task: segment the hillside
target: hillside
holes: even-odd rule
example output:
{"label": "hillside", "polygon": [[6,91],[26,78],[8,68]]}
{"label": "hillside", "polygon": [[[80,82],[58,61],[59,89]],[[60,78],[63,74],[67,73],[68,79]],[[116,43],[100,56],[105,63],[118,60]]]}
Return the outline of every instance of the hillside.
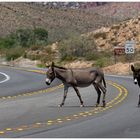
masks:
{"label": "hillside", "polygon": [[[73,67],[88,67],[93,66],[104,67],[115,64],[113,52],[114,46],[119,46],[124,47],[125,40],[135,39],[137,52],[130,62],[140,60],[139,50],[140,52],[140,16],[139,3],[107,3],[103,5],[99,6],[95,6],[88,8],[74,8],[54,7],[49,7],[46,5],[39,3],[23,3],[0,3],[0,36],[2,37],[6,36],[10,33],[15,31],[20,28],[23,29],[34,29],[40,27],[48,30],[49,35],[49,44],[42,46],[38,45],[34,46],[29,46],[29,48],[23,49],[24,53],[19,54],[22,48],[16,47],[13,49],[10,45],[9,51],[4,51],[13,53],[5,55],[10,55],[10,60],[14,60],[14,56],[16,52],[16,58],[23,56],[15,62],[18,65],[22,64],[23,66],[24,61],[31,64],[43,66],[51,61],[55,61],[57,64],[62,65]],[[124,63],[128,61],[126,56],[122,56],[118,61]],[[41,62],[33,61],[35,62],[30,62],[22,57],[28,58],[34,60],[38,60]],[[105,71],[110,71],[111,67]]]}
{"label": "hillside", "polygon": [[107,28],[103,27],[93,32],[88,33],[87,36],[90,38],[94,38],[98,47],[98,49],[99,51],[104,50],[102,51],[109,50],[113,50],[115,46],[117,46],[124,47],[127,40],[135,40],[136,44],[135,45],[135,49],[136,47],[137,51],[140,51],[140,17],[137,18],[128,20],[129,21],[125,21],[118,24],[114,24],[113,26]]}
{"label": "hillside", "polygon": [[93,8],[99,6],[104,5],[108,2],[94,2],[90,1],[92,2],[44,2],[43,5],[45,5],[51,8],[65,8],[78,9],[82,9]]}
{"label": "hillside", "polygon": [[[0,5],[0,36],[4,36],[10,33],[10,32],[14,32],[16,29],[23,28],[32,28],[41,27],[47,29],[49,32],[49,40],[52,42],[58,41],[62,39],[70,37],[74,34],[79,35],[79,34],[89,32],[102,27],[103,26],[108,26],[126,19],[124,14],[128,13],[128,11],[125,7],[129,6],[132,9],[132,7],[136,11],[137,9],[136,3],[124,3],[123,10],[120,14],[125,18],[119,18],[121,17],[116,14],[110,17],[110,14],[114,8],[114,5],[117,5],[118,12],[121,4],[122,3],[109,3],[98,7],[94,7],[85,9],[79,8],[80,9],[64,8],[51,8],[46,5],[44,5],[36,3],[14,3],[16,2],[11,3],[1,2]],[[133,17],[137,16],[137,12],[134,12],[130,10],[128,15],[127,18],[132,15],[133,15]]]}
{"label": "hillside", "polygon": [[[136,18],[140,13],[140,2],[111,2],[107,3],[104,5],[97,7],[96,7],[92,10],[95,10],[97,13],[105,16],[114,17],[121,20],[127,20],[132,18]],[[92,11],[91,8],[90,11]]]}

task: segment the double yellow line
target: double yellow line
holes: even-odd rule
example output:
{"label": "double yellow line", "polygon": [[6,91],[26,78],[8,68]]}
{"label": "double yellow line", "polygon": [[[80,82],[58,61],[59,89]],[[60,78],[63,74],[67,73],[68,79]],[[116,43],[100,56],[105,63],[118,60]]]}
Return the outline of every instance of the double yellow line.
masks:
{"label": "double yellow line", "polygon": [[[11,96],[6,96],[0,97],[0,99],[6,100],[7,99],[14,99],[18,97],[26,96],[30,96],[34,95],[41,94],[48,92],[50,92],[63,87],[63,85],[61,84],[59,85],[54,87],[48,88],[41,90],[30,92],[22,93],[17,95]],[[21,68],[10,67],[10,68],[18,70],[23,70],[24,71],[37,73],[41,74],[45,74],[47,72],[40,70],[33,70]]]}
{"label": "double yellow line", "polygon": [[[61,124],[65,122],[65,123],[71,121],[78,119],[80,119],[86,117],[93,116],[102,112],[108,110],[112,108],[121,102],[127,97],[128,93],[127,89],[121,85],[118,84],[114,82],[109,81],[108,84],[114,87],[119,91],[117,97],[116,97],[112,100],[108,102],[106,107],[105,108],[101,107],[99,107],[92,109],[88,111],[85,111],[74,114],[69,115],[64,117],[60,117],[55,119],[46,120],[46,122],[36,122],[28,125],[24,125],[24,124],[21,126],[14,128],[8,127],[10,128],[6,128],[2,130],[0,130],[0,135],[4,135],[8,134],[7,135],[11,133],[18,133],[20,132],[29,130],[37,128],[49,127],[49,126]],[[52,91],[52,89],[54,90],[62,87],[62,85],[59,85],[59,86],[48,89],[48,91]]]}
{"label": "double yellow line", "polygon": [[6,96],[0,97],[0,99],[4,100],[9,99],[14,99],[18,97],[22,97],[35,95],[40,94],[44,94],[48,92],[50,92],[63,87],[63,84],[60,84],[60,85],[53,87],[41,90],[30,92],[28,92],[16,95],[12,96]]}

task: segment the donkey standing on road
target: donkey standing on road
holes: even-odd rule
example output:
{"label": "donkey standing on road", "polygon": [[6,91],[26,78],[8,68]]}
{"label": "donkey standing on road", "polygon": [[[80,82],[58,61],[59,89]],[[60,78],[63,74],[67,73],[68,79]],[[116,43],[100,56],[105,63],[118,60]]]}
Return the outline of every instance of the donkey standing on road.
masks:
{"label": "donkey standing on road", "polygon": [[[133,73],[134,83],[134,84],[138,84],[138,85],[140,89],[140,69],[137,69],[133,67],[135,66],[131,65],[131,69]],[[139,95],[138,107],[140,107],[140,92]]]}
{"label": "donkey standing on road", "polygon": [[[103,93],[103,98],[102,103],[103,101],[103,107],[105,107],[106,103],[105,104],[106,87],[106,83],[105,81],[103,72],[101,70],[92,68],[82,69],[76,69],[66,68],[57,66],[56,67],[52,61],[52,63],[50,67],[49,67],[47,72],[46,75],[47,76],[46,80],[46,84],[49,85],[50,85],[52,81],[56,78],[60,79],[64,85],[64,94],[62,102],[59,106],[61,107],[63,106],[67,95],[68,89],[69,87],[73,87],[76,93],[79,98],[81,105],[79,106],[83,107],[84,106],[83,101],[81,97],[80,93],[77,87],[86,87],[91,85],[92,84],[95,88],[97,92],[98,95],[97,100],[96,106],[98,106],[100,102],[101,90]],[[104,85],[103,87],[102,83],[103,81]]]}

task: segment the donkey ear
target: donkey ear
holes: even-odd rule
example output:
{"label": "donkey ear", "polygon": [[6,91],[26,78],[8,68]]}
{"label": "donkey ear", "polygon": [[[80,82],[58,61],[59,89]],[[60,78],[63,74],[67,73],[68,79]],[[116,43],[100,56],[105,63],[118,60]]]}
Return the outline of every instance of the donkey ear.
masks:
{"label": "donkey ear", "polygon": [[54,67],[54,62],[52,62],[51,66]]}
{"label": "donkey ear", "polygon": [[49,64],[45,64],[46,68],[49,68],[50,65]]}
{"label": "donkey ear", "polygon": [[134,73],[135,69],[133,65],[132,66],[131,64],[131,69]]}

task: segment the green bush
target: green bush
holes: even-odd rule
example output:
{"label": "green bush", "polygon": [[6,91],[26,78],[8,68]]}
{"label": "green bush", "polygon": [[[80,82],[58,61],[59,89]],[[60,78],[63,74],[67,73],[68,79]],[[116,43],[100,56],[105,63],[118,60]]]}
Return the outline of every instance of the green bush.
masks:
{"label": "green bush", "polygon": [[29,47],[33,45],[47,45],[48,39],[48,31],[42,28],[35,28],[34,30],[30,29],[20,29],[16,31],[16,37],[18,42],[20,46],[25,47]]}
{"label": "green bush", "polygon": [[100,58],[98,57],[100,57],[98,52],[96,51],[94,52],[92,52],[86,55],[85,59],[88,61],[92,60],[96,60]]}
{"label": "green bush", "polygon": [[33,45],[46,45],[48,40],[48,33],[45,29],[41,28],[36,28],[35,30],[29,29],[19,29],[14,33],[12,33],[5,37],[1,38],[0,39],[0,49],[7,48],[19,47],[20,45],[23,48],[28,48],[32,46]]}
{"label": "green bush", "polygon": [[107,65],[112,65],[114,63],[113,60],[107,57],[102,57],[98,59],[95,64],[96,66],[101,68],[102,67],[109,66]]}
{"label": "green bush", "polygon": [[45,42],[43,43],[47,43],[48,39],[48,31],[44,30],[46,29],[41,28],[37,28],[33,30],[35,37],[37,40],[41,40]]}
{"label": "green bush", "polygon": [[[43,64],[49,61],[53,61],[54,57],[55,57],[55,53],[53,52],[52,51],[51,47],[49,46],[45,47],[40,48],[44,51],[41,53],[37,52],[32,54],[28,54],[27,52],[27,58],[28,58],[32,60],[40,60]],[[35,48],[32,48],[32,50],[36,50],[36,46]]]}
{"label": "green bush", "polygon": [[17,48],[8,49],[6,52],[5,57],[6,55],[6,60],[8,61],[17,59],[18,58],[23,55],[24,55],[25,50],[21,48],[15,47]]}
{"label": "green bush", "polygon": [[34,35],[32,30],[30,29],[20,29],[16,31],[16,37],[19,45],[23,47],[30,47],[33,43],[34,45]]}
{"label": "green bush", "polygon": [[134,66],[137,70],[138,69],[140,68],[140,62],[136,62],[135,64],[134,62]]}
{"label": "green bush", "polygon": [[37,64],[37,67],[42,68],[46,68],[46,65],[43,63],[39,64]]}
{"label": "green bush", "polygon": [[96,50],[96,45],[94,41],[95,40],[89,40],[88,38],[79,36],[80,37],[73,37],[69,39],[63,41],[59,43],[59,51],[61,56],[61,60],[64,60],[68,58],[73,59],[69,57],[79,58],[82,57],[86,58],[88,55],[93,54],[94,54],[94,53]]}
{"label": "green bush", "polygon": [[[7,60],[15,59],[19,57],[24,54],[25,49],[31,48],[31,50],[39,50],[37,49],[43,47],[43,45],[46,46],[48,39],[48,33],[45,29],[41,28],[37,28],[33,30],[31,29],[19,29],[15,32],[10,34],[9,35],[2,38],[0,38],[0,50],[2,53],[3,51],[5,55]],[[40,59],[42,57],[40,56],[33,56],[32,59],[36,59],[36,58]],[[25,55],[24,55],[25,57],[27,56]]]}
{"label": "green bush", "polygon": [[8,37],[6,38],[0,38],[0,49],[9,48],[17,47],[16,46],[16,40],[12,38]]}
{"label": "green bush", "polygon": [[97,67],[103,67],[105,64],[104,59],[98,59],[95,64]]}

